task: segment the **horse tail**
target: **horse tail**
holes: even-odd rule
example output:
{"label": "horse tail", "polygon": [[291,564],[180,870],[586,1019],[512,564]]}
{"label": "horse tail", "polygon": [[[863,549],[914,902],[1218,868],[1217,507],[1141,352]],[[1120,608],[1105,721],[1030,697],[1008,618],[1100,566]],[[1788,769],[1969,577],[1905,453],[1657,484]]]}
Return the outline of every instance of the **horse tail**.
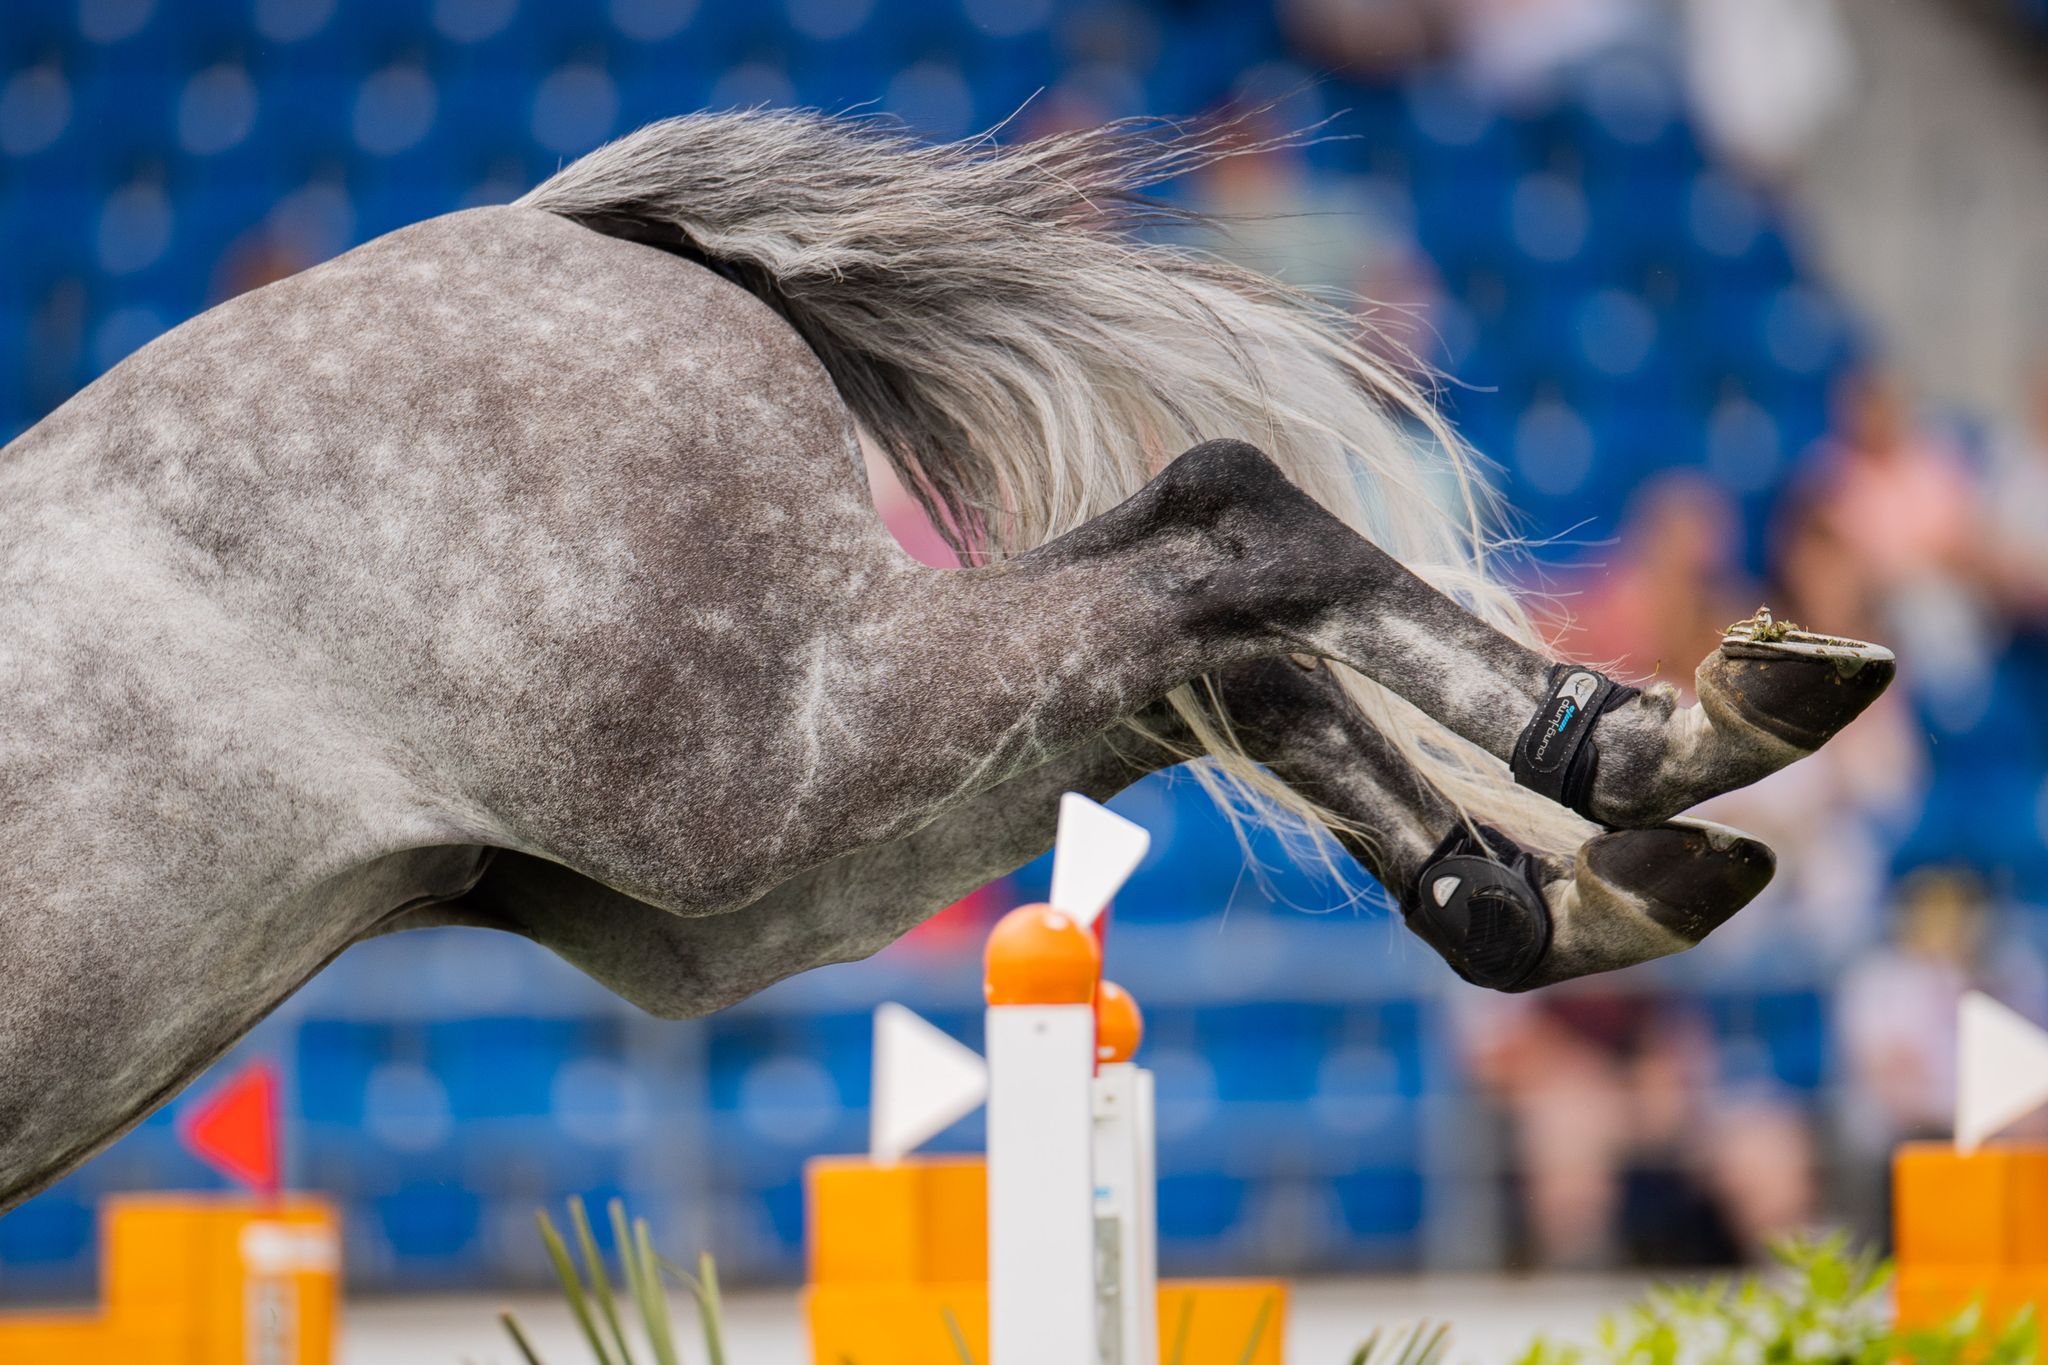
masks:
{"label": "horse tail", "polygon": [[[1244,150],[1229,126],[1199,130],[1138,120],[1005,145],[988,138],[928,145],[882,122],[783,109],[684,116],[649,125],[570,164],[519,201],[608,232],[657,242],[706,260],[776,307],[816,352],[860,423],[964,556],[988,561],[1030,549],[1118,505],[1182,449],[1213,437],[1251,441],[1325,507],[1496,626],[1528,641],[1534,632],[1516,597],[1488,570],[1497,506],[1471,455],[1411,376],[1420,368],[1391,360],[1346,310],[1191,248],[1153,240],[1147,229],[1199,220],[1141,196],[1140,190]],[[1575,847],[1585,832],[1574,816],[1511,785],[1502,766],[1364,678],[1340,669],[1352,697],[1438,789],[1470,814],[1549,852]],[[1243,755],[1213,697],[1185,688],[1173,700],[1212,761],[1196,770],[1233,816],[1254,810],[1313,831],[1338,819],[1285,789]]]}

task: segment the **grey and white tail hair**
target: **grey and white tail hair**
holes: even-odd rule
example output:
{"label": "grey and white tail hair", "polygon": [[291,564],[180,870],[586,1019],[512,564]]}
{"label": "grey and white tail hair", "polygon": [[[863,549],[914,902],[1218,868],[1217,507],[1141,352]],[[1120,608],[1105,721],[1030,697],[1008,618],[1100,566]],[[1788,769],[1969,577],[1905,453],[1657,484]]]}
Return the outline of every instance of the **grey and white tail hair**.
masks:
{"label": "grey and white tail hair", "polygon": [[[1230,126],[1198,130],[1140,120],[1005,145],[988,138],[928,145],[885,123],[789,109],[684,116],[649,125],[572,163],[519,201],[614,233],[678,245],[715,263],[778,309],[817,353],[858,420],[963,553],[986,560],[1025,551],[1116,506],[1185,447],[1223,436],[1252,441],[1321,504],[1494,624],[1526,640],[1533,632],[1518,602],[1487,571],[1492,498],[1468,451],[1411,379],[1363,344],[1358,323],[1343,309],[1196,250],[1145,239],[1142,229],[1195,217],[1142,199],[1138,191],[1241,151]],[[1571,815],[1512,786],[1503,767],[1364,678],[1342,671],[1352,697],[1444,794],[1469,813],[1547,852],[1575,847],[1585,830]],[[1243,756],[1213,698],[1191,687],[1173,701],[1213,760],[1197,772],[1233,816],[1252,808],[1313,831],[1338,821],[1288,790]]]}

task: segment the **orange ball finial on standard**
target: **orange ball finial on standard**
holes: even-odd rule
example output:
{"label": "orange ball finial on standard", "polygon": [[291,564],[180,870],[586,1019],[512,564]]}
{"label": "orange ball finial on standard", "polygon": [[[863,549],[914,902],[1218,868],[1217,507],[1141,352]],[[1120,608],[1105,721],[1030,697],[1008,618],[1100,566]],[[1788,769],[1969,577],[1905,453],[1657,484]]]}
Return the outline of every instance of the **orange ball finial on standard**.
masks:
{"label": "orange ball finial on standard", "polygon": [[1143,1015],[1133,997],[1116,983],[1105,980],[1100,983],[1095,1003],[1096,1019],[1097,1061],[1101,1063],[1120,1063],[1130,1061],[1141,1044],[1143,1036]]}
{"label": "orange ball finial on standard", "polygon": [[990,1006],[1090,1004],[1094,999],[1101,969],[1101,950],[1094,933],[1070,915],[1043,903],[1015,908],[1000,920],[988,939],[984,965],[985,998]]}

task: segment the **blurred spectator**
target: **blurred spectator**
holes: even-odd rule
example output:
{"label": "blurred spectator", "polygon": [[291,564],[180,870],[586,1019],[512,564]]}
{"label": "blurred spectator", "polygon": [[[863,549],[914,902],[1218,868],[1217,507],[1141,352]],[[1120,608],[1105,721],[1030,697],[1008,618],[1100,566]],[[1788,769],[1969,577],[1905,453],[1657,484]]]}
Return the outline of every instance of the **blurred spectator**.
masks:
{"label": "blurred spectator", "polygon": [[1294,49],[1327,71],[1366,77],[1395,75],[1440,50],[1444,41],[1445,18],[1438,0],[1281,0],[1278,9],[1282,25]]}
{"label": "blurred spectator", "polygon": [[[1834,397],[1833,430],[1813,459],[1814,471],[1802,493],[1816,525],[1808,529],[1842,548],[1874,595],[1883,626],[1875,638],[1887,638],[1912,661],[1913,677],[1923,691],[1952,710],[1981,699],[1999,640],[1982,588],[1987,574],[1980,495],[1960,454],[1919,422],[1899,381],[1879,371],[1864,371],[1839,382]],[[1829,620],[1807,623],[1829,630],[1843,629]]]}
{"label": "blurred spectator", "polygon": [[1776,177],[1786,173],[1854,91],[1855,59],[1834,0],[1689,0],[1685,7],[1688,73],[1695,110],[1705,132],[1725,154],[1759,176]]}
{"label": "blurred spectator", "polygon": [[1619,44],[1638,27],[1641,9],[1629,0],[1448,0],[1445,6],[1455,17],[1455,29],[1464,69],[1475,87],[1498,100],[1510,102],[1547,94],[1555,78],[1585,60]]}
{"label": "blurred spectator", "polygon": [[1836,529],[1836,519],[1808,489],[1782,498],[1771,531],[1771,556],[1775,614],[1781,619],[1806,624],[1855,638],[1878,639],[1886,630],[1877,586],[1865,564]]}
{"label": "blurred spectator", "polygon": [[1703,1177],[1739,1255],[1750,1261],[1764,1261],[1773,1242],[1809,1229],[1817,1219],[1818,1154],[1813,1125],[1805,1108],[1772,1090],[1722,1096],[1713,1104],[1694,1140]]}
{"label": "blurred spectator", "polygon": [[1690,692],[1693,670],[1731,622],[1747,617],[1755,607],[1756,590],[1747,584],[1735,560],[1740,533],[1731,499],[1721,488],[1696,472],[1678,471],[1659,475],[1646,482],[1630,500],[1611,559],[1604,564],[1564,576],[1561,603],[1570,619],[1560,642],[1571,656],[1610,666],[1632,678],[1657,678]]}
{"label": "blurred spectator", "polygon": [[1835,390],[1834,429],[1821,456],[1823,493],[1816,506],[1841,541],[1873,575],[1881,592],[1896,593],[1929,576],[1955,574],[1969,557],[1976,516],[1976,496],[1959,455],[1920,426],[1900,382],[1888,373],[1868,371],[1846,377]]}
{"label": "blurred spectator", "polygon": [[1630,991],[1596,979],[1527,996],[1468,1001],[1465,1036],[1474,1080],[1506,1115],[1520,1185],[1527,1257],[1540,1269],[1599,1269],[1621,1264],[1705,1264],[1760,1251],[1767,1239],[1792,1231],[1812,1218],[1814,1160],[1808,1122],[1799,1111],[1765,1092],[1727,1106],[1717,1095],[1719,1064],[1713,1034],[1697,1006],[1680,998]]}
{"label": "blurred spectator", "polygon": [[2048,632],[2048,352],[2036,359],[2032,388],[2027,397],[2023,424],[1995,447],[1987,479],[1986,506],[1993,533],[1992,560],[1993,583],[2003,604],[2036,632]]}
{"label": "blurred spectator", "polygon": [[1399,75],[1439,56],[1454,55],[1470,88],[1494,100],[1514,101],[1547,93],[1560,75],[1646,28],[1642,8],[1631,0],[1281,0],[1282,27],[1296,49],[1326,70],[1367,78]]}

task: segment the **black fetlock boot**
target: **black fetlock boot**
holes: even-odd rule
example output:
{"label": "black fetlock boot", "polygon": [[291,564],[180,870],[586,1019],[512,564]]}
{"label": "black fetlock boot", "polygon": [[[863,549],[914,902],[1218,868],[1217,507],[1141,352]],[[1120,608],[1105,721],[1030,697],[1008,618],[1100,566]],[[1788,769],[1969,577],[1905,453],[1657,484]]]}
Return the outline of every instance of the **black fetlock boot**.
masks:
{"label": "black fetlock boot", "polygon": [[1543,897],[1536,858],[1506,836],[1486,827],[1458,825],[1425,863],[1402,908],[1408,927],[1437,950],[1464,980],[1488,988],[1512,992],[1529,978],[1548,950],[1552,934],[1551,916]]}

